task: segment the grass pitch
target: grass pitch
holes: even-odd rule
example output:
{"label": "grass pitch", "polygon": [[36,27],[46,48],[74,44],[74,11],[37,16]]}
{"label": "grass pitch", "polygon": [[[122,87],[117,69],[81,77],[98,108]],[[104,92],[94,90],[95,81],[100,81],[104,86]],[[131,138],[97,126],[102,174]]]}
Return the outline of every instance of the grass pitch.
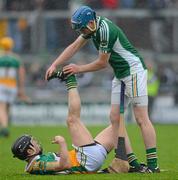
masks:
{"label": "grass pitch", "polygon": [[[178,139],[177,141],[178,133],[178,125],[154,125],[157,133],[158,148],[159,166],[163,172],[156,174],[104,174],[82,175],[48,175],[44,176],[40,175],[30,175],[24,172],[25,162],[20,161],[12,157],[11,150],[10,150],[12,142],[19,136],[23,134],[31,134],[36,137],[40,140],[43,146],[45,152],[51,151],[52,152],[58,152],[58,146],[51,143],[52,138],[56,135],[60,134],[65,137],[69,145],[68,147],[71,148],[71,143],[70,138],[66,127],[56,126],[57,127],[48,126],[50,127],[45,126],[23,127],[11,127],[11,136],[6,139],[0,138],[0,180],[13,179],[21,180],[22,179],[29,179],[38,180],[45,179],[45,180],[69,179],[73,180],[80,179],[90,180],[101,179],[101,180],[110,179],[112,180],[117,179],[121,180],[122,179],[141,179],[158,179],[163,180],[161,179],[169,180],[178,179]],[[141,162],[145,162],[145,151],[143,143],[139,129],[136,125],[128,125],[127,127],[134,151],[138,158]],[[105,127],[103,126],[92,126],[88,128],[94,136],[102,129]],[[111,161],[113,157],[113,151],[108,157],[103,167],[106,167]]]}

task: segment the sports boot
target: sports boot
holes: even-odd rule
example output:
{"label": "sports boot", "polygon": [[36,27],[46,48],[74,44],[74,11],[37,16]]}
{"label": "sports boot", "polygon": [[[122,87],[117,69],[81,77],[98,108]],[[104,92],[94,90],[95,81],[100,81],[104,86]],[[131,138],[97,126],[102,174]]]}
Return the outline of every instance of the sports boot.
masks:
{"label": "sports boot", "polygon": [[62,80],[60,81],[65,81],[66,80],[68,75],[67,74],[63,74],[65,73],[61,70],[58,70],[58,71],[51,73],[53,74],[46,79],[49,81],[52,79],[56,79],[55,78]]}

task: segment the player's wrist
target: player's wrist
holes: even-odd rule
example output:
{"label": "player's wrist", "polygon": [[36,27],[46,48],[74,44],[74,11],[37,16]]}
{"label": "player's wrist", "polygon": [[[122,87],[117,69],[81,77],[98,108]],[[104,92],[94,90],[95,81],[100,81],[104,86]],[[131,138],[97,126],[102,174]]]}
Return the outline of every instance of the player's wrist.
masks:
{"label": "player's wrist", "polygon": [[82,66],[84,65],[79,65],[78,68],[78,72],[76,73],[83,73],[83,69]]}
{"label": "player's wrist", "polygon": [[58,65],[57,64],[55,61],[52,65],[52,67],[54,67],[56,69]]}

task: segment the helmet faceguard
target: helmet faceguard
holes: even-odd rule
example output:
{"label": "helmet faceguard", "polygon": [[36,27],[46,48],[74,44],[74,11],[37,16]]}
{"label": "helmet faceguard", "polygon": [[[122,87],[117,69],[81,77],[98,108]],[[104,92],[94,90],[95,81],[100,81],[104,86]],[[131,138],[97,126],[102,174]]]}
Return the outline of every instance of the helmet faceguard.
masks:
{"label": "helmet faceguard", "polygon": [[94,29],[91,29],[89,26],[88,28],[88,23],[93,20],[94,22],[96,19],[96,15],[95,11],[90,8],[91,7],[85,6],[83,6],[81,7],[75,11],[76,12],[72,15],[71,22],[72,29],[77,30],[75,31],[79,31],[83,28],[87,28],[92,31],[95,31],[96,30],[96,26]]}
{"label": "helmet faceguard", "polygon": [[[11,150],[14,155],[13,157],[16,157],[21,160],[28,160],[31,156],[38,155],[42,154],[42,148],[39,142],[32,137],[33,136],[28,135],[24,135],[20,137],[19,137],[14,143],[11,148]],[[35,141],[38,146],[38,150],[35,148],[34,143]],[[34,152],[30,154],[29,154],[28,150],[30,149]]]}

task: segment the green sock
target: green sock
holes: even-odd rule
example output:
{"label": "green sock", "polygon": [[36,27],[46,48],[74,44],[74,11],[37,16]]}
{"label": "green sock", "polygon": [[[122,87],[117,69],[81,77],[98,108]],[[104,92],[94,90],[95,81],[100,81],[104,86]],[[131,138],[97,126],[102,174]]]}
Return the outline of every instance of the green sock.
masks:
{"label": "green sock", "polygon": [[68,76],[65,82],[66,82],[67,90],[69,90],[73,88],[76,88],[77,86],[77,81],[75,75],[71,75],[69,76]]}
{"label": "green sock", "polygon": [[5,137],[9,136],[9,129],[7,128],[0,128],[0,136]]}
{"label": "green sock", "polygon": [[140,167],[140,163],[139,163],[137,158],[136,157],[134,153],[129,153],[131,154],[127,154],[129,165],[135,167]]}
{"label": "green sock", "polygon": [[153,170],[158,166],[157,163],[157,155],[156,148],[151,148],[146,150],[147,162],[148,167],[152,170]]}

